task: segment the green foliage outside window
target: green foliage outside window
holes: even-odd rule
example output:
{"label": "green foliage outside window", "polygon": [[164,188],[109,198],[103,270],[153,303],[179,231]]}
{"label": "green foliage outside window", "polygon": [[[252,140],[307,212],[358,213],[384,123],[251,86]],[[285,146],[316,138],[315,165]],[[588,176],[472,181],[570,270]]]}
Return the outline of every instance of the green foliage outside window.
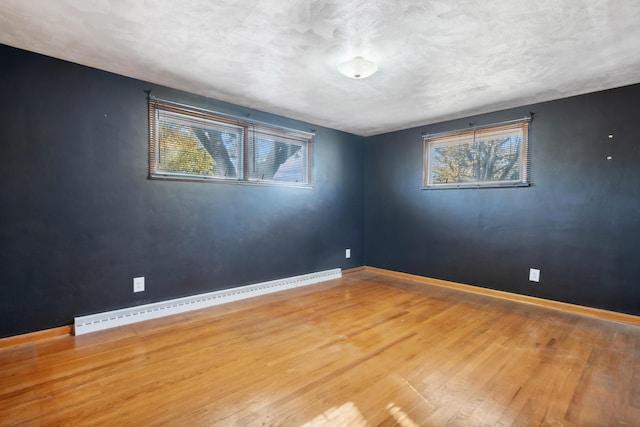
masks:
{"label": "green foliage outside window", "polygon": [[159,127],[158,145],[159,151],[159,159],[158,164],[161,169],[167,172],[214,176],[215,162],[209,153],[202,145],[197,138],[190,127],[170,122],[162,122]]}

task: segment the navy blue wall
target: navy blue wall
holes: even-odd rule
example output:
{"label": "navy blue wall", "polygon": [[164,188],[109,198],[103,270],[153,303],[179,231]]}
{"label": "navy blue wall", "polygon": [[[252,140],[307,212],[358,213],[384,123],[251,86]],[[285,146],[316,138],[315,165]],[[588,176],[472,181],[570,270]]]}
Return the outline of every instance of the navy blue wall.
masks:
{"label": "navy blue wall", "polygon": [[[363,265],[363,138],[325,128],[243,108],[0,45],[0,306],[0,337],[71,324],[75,316],[334,268],[349,268]],[[217,111],[306,131],[315,128],[313,189],[147,180],[148,136],[146,89],[152,89],[155,96]],[[146,292],[132,294],[132,278],[146,276]],[[344,248],[352,249],[352,259],[345,260]]]}
{"label": "navy blue wall", "polygon": [[[640,113],[640,84],[627,87],[376,136],[365,142],[365,261],[366,265],[561,301],[640,315],[640,133],[637,126]],[[533,186],[526,188],[508,188],[445,190],[421,190],[422,164],[421,131],[432,133],[522,117],[535,112],[530,134]],[[528,280],[529,267],[541,269],[540,285]]]}
{"label": "navy blue wall", "polygon": [[[75,316],[338,267],[345,268],[367,265],[640,315],[640,135],[635,126],[640,113],[640,85],[633,86],[365,138],[220,102],[0,45],[0,307],[0,337],[70,324]],[[317,129],[314,144],[314,189],[147,180],[147,108],[144,89],[152,89],[155,96],[226,113],[302,130]],[[521,117],[535,111],[530,137],[533,185],[528,188],[449,190],[421,190],[421,132],[437,132]],[[132,277],[146,276],[147,291],[132,294]],[[528,281],[529,267],[542,269],[540,285]],[[346,247],[352,248],[352,259],[343,258]]]}

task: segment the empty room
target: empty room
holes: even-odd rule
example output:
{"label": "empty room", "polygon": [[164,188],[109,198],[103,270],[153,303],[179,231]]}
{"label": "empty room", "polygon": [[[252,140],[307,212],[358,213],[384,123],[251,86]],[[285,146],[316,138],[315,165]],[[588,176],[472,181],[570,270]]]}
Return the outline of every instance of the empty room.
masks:
{"label": "empty room", "polygon": [[640,189],[640,2],[633,0],[476,1],[309,0],[189,1],[3,0],[0,9],[0,426],[98,425],[241,426],[640,426]]}

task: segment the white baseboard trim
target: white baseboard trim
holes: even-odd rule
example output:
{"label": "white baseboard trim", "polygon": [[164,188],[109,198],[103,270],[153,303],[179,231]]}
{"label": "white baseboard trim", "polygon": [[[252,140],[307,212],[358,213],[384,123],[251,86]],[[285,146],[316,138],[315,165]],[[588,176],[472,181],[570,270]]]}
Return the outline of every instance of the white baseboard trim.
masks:
{"label": "white baseboard trim", "polygon": [[309,285],[329,280],[337,279],[343,276],[340,268],[276,280],[186,297],[111,311],[78,317],[74,317],[74,334],[79,335],[143,321],[204,308],[253,297]]}

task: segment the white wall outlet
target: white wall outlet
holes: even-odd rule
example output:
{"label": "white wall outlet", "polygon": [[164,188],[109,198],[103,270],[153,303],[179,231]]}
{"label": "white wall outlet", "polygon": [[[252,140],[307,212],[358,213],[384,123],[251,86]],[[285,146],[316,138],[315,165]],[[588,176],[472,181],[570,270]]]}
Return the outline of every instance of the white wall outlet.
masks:
{"label": "white wall outlet", "polygon": [[529,276],[529,280],[535,282],[539,282],[540,278],[540,270],[538,269],[530,268]]}
{"label": "white wall outlet", "polygon": [[139,292],[141,292],[145,290],[145,278],[143,277],[135,277],[133,280],[133,291],[134,293]]}
{"label": "white wall outlet", "polygon": [[345,254],[345,258],[349,259],[351,256],[351,251],[350,249],[346,249]]}

